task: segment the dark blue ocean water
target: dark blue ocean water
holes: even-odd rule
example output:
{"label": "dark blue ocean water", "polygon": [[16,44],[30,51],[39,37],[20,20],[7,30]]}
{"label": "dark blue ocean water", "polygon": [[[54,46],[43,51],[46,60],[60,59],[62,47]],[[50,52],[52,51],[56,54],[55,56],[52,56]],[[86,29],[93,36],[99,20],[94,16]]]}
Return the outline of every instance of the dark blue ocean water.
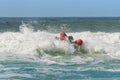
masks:
{"label": "dark blue ocean water", "polygon": [[[0,79],[13,80],[120,80],[120,58],[119,60],[120,54],[120,18],[14,18],[9,18],[5,17],[7,18],[0,18]],[[59,32],[61,31],[61,28],[65,31],[67,35],[71,35],[73,36],[75,40],[81,38],[84,42],[80,50],[76,51],[73,46],[73,45],[69,43],[66,41],[62,41],[62,42],[54,39],[55,36],[59,36]]]}
{"label": "dark blue ocean water", "polygon": [[35,31],[38,30],[48,30],[49,32],[49,29],[53,29],[55,32],[56,28],[59,32],[60,27],[62,26],[68,29],[65,30],[68,31],[75,32],[86,31],[90,31],[94,32],[96,31],[111,32],[120,32],[120,18],[118,17],[97,17],[99,18],[95,17],[94,18],[90,17],[86,18],[82,17],[84,18],[77,17],[79,18],[75,17],[68,17],[58,18],[60,17],[56,18],[58,17],[52,18],[41,18],[37,17],[39,18],[35,17],[31,18],[22,17],[18,18],[14,17],[15,18],[10,18],[4,17],[6,18],[0,18],[0,29],[1,33],[3,31],[19,31],[19,27],[22,23],[23,22],[27,24],[27,23],[33,26]]}

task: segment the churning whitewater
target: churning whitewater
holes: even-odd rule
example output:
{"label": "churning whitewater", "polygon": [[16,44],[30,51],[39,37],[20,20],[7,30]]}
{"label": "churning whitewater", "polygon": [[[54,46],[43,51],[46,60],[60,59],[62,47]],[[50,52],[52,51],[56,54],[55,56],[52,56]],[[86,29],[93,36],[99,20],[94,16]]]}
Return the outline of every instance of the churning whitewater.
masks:
{"label": "churning whitewater", "polygon": [[[9,79],[13,80],[15,79],[22,80],[20,79],[29,80],[63,80],[87,80],[119,80],[120,78],[120,57],[120,39],[119,22],[120,18],[116,19],[110,18],[106,19],[102,18],[103,19],[95,18],[62,18],[52,18],[48,19],[40,18],[24,18],[26,19],[21,18],[17,18],[13,19],[9,18],[3,18],[1,19],[0,20],[0,79]],[[64,30],[68,36],[73,36],[74,40],[76,40],[80,38],[83,40],[83,44],[77,52],[73,45],[66,41],[62,41],[58,40],[55,39],[55,36],[59,36],[61,26],[64,27]]]}
{"label": "churning whitewater", "polygon": [[[50,51],[54,52],[56,50],[60,51],[61,50],[66,54],[76,54],[73,45],[70,44],[65,41],[58,41],[54,39],[56,37],[54,36],[59,36],[59,34],[51,33],[50,33],[46,31],[39,31],[33,32],[35,31],[31,28],[26,27],[26,24],[24,24],[20,26],[20,32],[8,32],[0,33],[0,51],[1,53],[16,54],[21,54],[29,56],[34,57],[34,56],[39,54],[39,50],[40,51],[42,56],[43,52],[45,54],[47,53],[43,50],[47,50],[50,54],[49,50]],[[68,33],[66,34],[71,35],[75,38],[74,39],[82,38],[84,42],[83,46],[81,46],[86,52],[85,54],[93,54],[93,55],[98,53],[99,54],[105,54],[111,57],[118,58],[119,60],[120,54],[120,33],[117,32],[115,33],[96,32],[91,32],[87,31],[85,32],[78,32],[72,33]],[[57,53],[53,53],[54,55],[59,53],[59,52]],[[81,52],[83,55],[84,53],[83,51],[83,53]],[[60,52],[59,56],[61,54]]]}

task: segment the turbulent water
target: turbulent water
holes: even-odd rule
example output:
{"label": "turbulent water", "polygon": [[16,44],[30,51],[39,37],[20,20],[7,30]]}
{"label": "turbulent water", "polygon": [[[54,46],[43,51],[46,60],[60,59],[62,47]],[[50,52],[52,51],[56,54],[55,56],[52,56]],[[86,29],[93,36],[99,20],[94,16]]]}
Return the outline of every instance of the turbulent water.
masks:
{"label": "turbulent water", "polygon": [[[0,18],[0,79],[21,80],[120,80],[120,18]],[[61,27],[65,31],[67,35],[72,35],[74,38],[74,40],[81,38],[84,42],[79,51],[76,51],[73,46],[73,45],[65,41],[61,41],[55,40],[55,36],[59,36],[59,32],[61,31]]]}

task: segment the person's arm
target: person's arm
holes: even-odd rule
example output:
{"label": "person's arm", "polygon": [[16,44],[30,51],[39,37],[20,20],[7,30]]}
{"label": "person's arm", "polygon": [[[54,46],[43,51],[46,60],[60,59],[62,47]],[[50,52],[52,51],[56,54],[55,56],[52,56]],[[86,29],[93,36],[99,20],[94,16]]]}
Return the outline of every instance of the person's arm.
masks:
{"label": "person's arm", "polygon": [[65,32],[65,37],[68,37],[66,34]]}
{"label": "person's arm", "polygon": [[65,39],[68,40],[69,40],[69,39],[66,33],[65,34]]}

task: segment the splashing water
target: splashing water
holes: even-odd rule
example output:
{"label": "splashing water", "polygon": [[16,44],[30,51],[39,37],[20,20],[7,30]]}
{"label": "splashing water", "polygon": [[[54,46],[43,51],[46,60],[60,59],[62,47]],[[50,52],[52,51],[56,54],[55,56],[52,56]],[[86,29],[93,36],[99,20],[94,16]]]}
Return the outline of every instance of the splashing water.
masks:
{"label": "splashing water", "polygon": [[[34,32],[34,31],[31,25],[23,23],[20,27],[20,32],[8,32],[0,33],[0,41],[1,39],[0,46],[0,52],[3,53],[21,54],[27,54],[32,55],[37,54],[36,49],[44,50],[48,50],[48,53],[50,49],[51,51],[55,50],[62,51],[68,54],[70,54],[68,53],[74,54],[75,48],[74,50],[73,46],[65,41],[58,41],[54,39],[54,37],[59,35],[60,34],[50,33],[46,31],[40,31]],[[110,55],[108,56],[119,58],[120,56],[119,54],[120,50],[120,33],[114,33],[96,32],[97,33],[89,32],[83,32],[79,33],[78,32],[74,33],[67,33],[67,35],[71,35],[73,36],[75,40],[80,38],[83,39],[84,43],[82,47],[87,51],[87,54],[92,54],[96,53],[103,54],[101,53],[105,54]]]}
{"label": "splashing water", "polygon": [[[73,36],[75,40],[81,38],[84,42],[82,48],[86,52],[82,51],[78,51],[81,53],[75,53],[75,49],[74,49],[73,45],[72,45],[65,41],[59,41],[54,39],[54,37],[60,35],[56,33],[52,33],[45,31],[34,31],[33,27],[31,25],[23,23],[20,27],[20,32],[8,32],[0,33],[0,56],[1,70],[0,77],[3,79],[40,79],[40,78],[45,80],[49,79],[53,80],[58,78],[62,80],[69,79],[85,79],[90,78],[88,79],[98,80],[98,78],[102,79],[102,77],[104,77],[110,79],[112,78],[119,79],[120,69],[119,61],[120,53],[120,33],[118,32],[113,33],[97,32],[91,32],[87,31],[83,32],[67,33],[67,35],[71,35]],[[4,74],[8,76],[5,78]],[[104,75],[105,72],[108,75]],[[94,78],[98,77],[97,78],[97,79]],[[32,74],[34,73],[35,75]]]}

